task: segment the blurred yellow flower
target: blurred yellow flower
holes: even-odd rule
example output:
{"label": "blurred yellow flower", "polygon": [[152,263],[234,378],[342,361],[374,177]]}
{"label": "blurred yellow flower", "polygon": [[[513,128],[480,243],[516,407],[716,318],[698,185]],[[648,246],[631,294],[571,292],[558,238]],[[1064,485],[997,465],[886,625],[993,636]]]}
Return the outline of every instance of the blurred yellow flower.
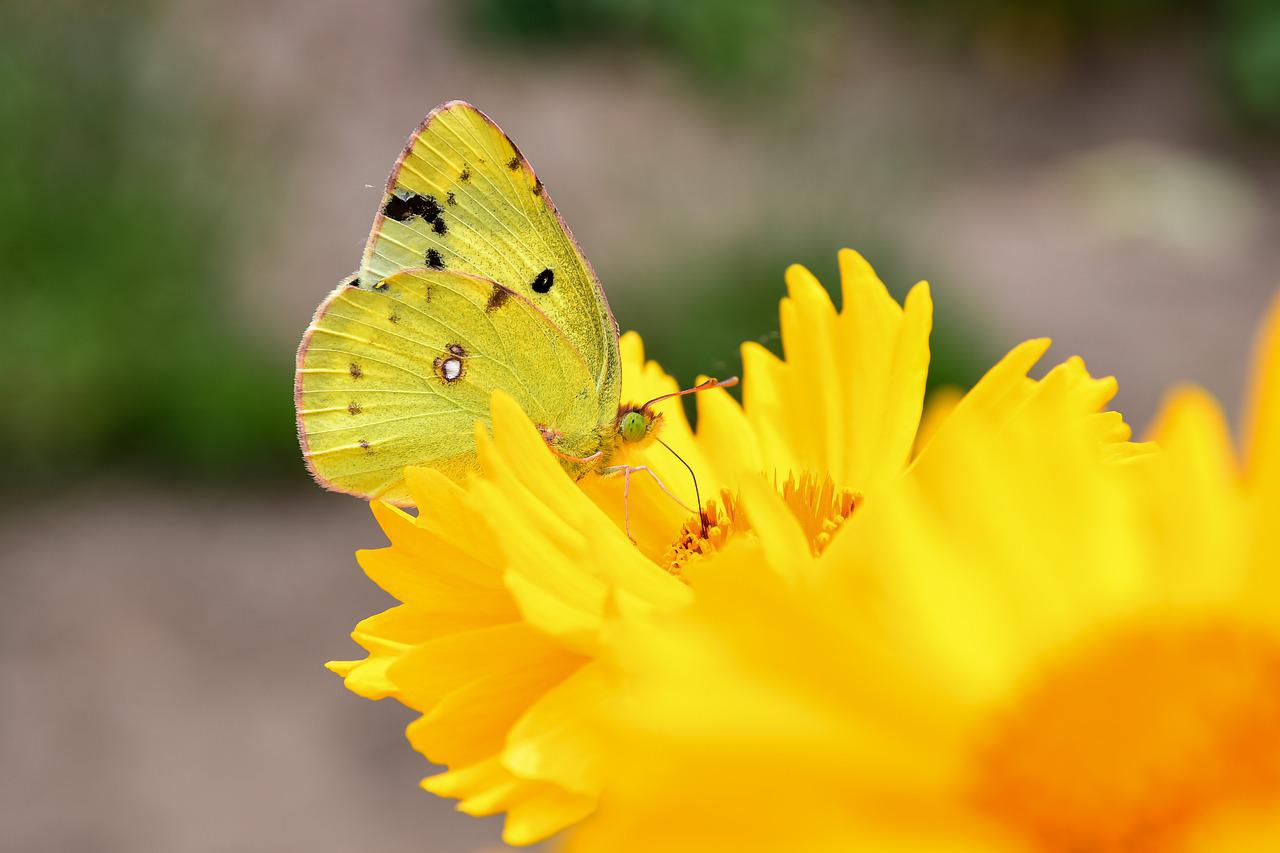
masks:
{"label": "blurred yellow flower", "polygon": [[607,797],[571,840],[578,849],[661,850],[1164,851],[1280,851],[1280,306],[1278,302],[1262,338],[1243,464],[1238,466],[1222,415],[1208,395],[1190,389],[1173,394],[1154,430],[1162,451],[1098,440],[1125,432],[1111,416],[1078,417],[1081,402],[1113,391],[1064,364],[1035,387],[1015,380],[1041,345],[1020,346],[943,419],[907,475],[865,502],[818,559],[797,545],[800,533],[761,484],[744,488],[744,512],[771,536],[739,540],[689,572],[699,595],[683,612],[647,622],[622,618],[612,646],[629,678],[629,701],[614,710]]}
{"label": "blurred yellow flower", "polygon": [[[607,782],[599,719],[620,694],[609,652],[616,620],[631,624],[684,608],[700,592],[697,568],[746,542],[799,570],[830,550],[862,505],[896,480],[910,461],[921,417],[932,310],[927,284],[917,285],[899,307],[864,259],[847,249],[840,255],[844,310],[837,312],[824,288],[800,266],[787,270],[789,297],[780,304],[784,360],[755,345],[744,345],[743,406],[721,389],[698,395],[699,430],[691,431],[679,400],[661,402],[662,438],[699,476],[707,524],[686,512],[648,477],[633,476],[629,504],[633,544],[623,531],[623,483],[618,476],[572,483],[523,413],[505,396],[493,398],[493,435],[478,436],[481,475],[460,486],[429,470],[410,471],[408,479],[418,510],[417,516],[375,502],[374,512],[392,544],[357,555],[368,575],[402,604],[360,623],[352,637],[370,653],[365,660],[330,663],[353,691],[369,698],[393,697],[423,714],[407,731],[414,748],[449,770],[422,783],[431,792],[460,799],[459,809],[471,814],[508,813],[504,839],[515,844],[534,842],[590,814]],[[1060,365],[1040,384],[1025,377],[1046,344],[1034,341],[1012,354],[961,406],[996,414],[1026,406],[1042,384],[1057,390],[1103,441],[1129,438],[1122,420],[1096,411],[1114,392],[1114,382],[1090,379],[1078,361]],[[638,335],[622,337],[624,402],[648,400],[677,390],[676,382],[645,356]],[[696,501],[687,468],[660,444],[630,450],[629,464],[647,466],[688,505]],[[936,416],[940,437],[956,414]]]}

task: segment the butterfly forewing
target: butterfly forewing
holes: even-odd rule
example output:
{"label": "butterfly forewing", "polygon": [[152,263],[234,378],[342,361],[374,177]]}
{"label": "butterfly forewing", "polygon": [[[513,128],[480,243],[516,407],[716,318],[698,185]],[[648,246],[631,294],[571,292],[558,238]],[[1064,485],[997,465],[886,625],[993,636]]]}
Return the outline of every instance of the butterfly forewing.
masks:
{"label": "butterfly forewing", "polygon": [[479,275],[497,282],[526,299],[560,329],[587,366],[599,421],[612,420],[619,392],[620,370],[616,327],[602,289],[530,165],[507,136],[480,111],[460,101],[437,108],[411,138],[391,176],[363,258],[359,287],[368,290],[403,268],[420,267]]}

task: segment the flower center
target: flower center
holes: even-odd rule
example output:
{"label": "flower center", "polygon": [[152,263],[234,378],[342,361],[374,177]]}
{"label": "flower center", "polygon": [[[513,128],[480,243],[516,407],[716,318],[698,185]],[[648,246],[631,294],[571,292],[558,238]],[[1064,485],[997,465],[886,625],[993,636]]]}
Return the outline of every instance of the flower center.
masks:
{"label": "flower center", "polygon": [[1193,823],[1221,806],[1280,798],[1280,645],[1272,638],[1221,625],[1148,628],[1115,636],[1056,665],[1024,692],[1000,720],[982,758],[977,798],[983,809],[1028,834],[1050,851],[1155,851],[1175,849]]}
{"label": "flower center", "polygon": [[[790,474],[779,490],[783,500],[803,529],[815,557],[824,551],[837,531],[861,501],[860,495],[850,490],[837,487],[829,476],[820,482],[807,472],[798,478]],[[719,551],[734,536],[751,532],[749,521],[741,511],[739,498],[728,490],[722,490],[719,503],[714,499],[708,500],[703,511],[703,519],[690,519],[681,529],[676,539],[667,549],[665,560],[671,572],[679,577],[691,562]]]}

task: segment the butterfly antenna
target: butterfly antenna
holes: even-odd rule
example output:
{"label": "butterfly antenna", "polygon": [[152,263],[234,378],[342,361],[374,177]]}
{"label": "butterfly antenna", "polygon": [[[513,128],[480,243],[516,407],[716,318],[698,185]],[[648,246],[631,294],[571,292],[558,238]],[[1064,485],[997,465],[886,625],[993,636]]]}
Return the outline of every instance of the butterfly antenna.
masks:
{"label": "butterfly antenna", "polygon": [[[648,401],[640,409],[645,410],[657,402],[713,389],[733,387],[739,383],[739,378],[735,376],[722,380],[710,378],[690,388],[659,396]],[[700,524],[701,536],[706,537],[707,519],[700,496],[699,488],[696,475],[693,469],[673,448],[660,438],[655,437],[658,442],[680,461],[689,472],[693,482],[696,503]]]}
{"label": "butterfly antenna", "polygon": [[653,398],[644,404],[641,408],[646,409],[653,404],[668,399],[683,396],[717,388],[733,387],[739,383],[739,378],[735,376],[723,380],[709,379],[690,388]]}
{"label": "butterfly antenna", "polygon": [[692,468],[673,448],[660,438],[655,439],[683,464],[690,473],[695,491],[695,498],[700,524],[700,535],[705,538],[706,532],[707,518],[700,498],[700,494],[695,472]]}

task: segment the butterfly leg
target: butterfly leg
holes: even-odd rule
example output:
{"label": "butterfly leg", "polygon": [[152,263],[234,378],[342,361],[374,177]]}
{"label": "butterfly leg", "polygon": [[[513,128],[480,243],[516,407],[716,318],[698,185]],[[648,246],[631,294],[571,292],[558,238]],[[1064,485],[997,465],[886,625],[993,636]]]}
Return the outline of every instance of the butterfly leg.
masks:
{"label": "butterfly leg", "polygon": [[630,513],[629,498],[630,478],[633,468],[629,466],[623,468],[624,484],[624,529],[628,538],[633,544],[637,544],[635,539],[630,532]]}
{"label": "butterfly leg", "polygon": [[697,514],[698,510],[691,508],[672,493],[655,473],[648,466],[636,466],[620,465],[602,469],[601,476],[607,476],[617,474],[622,474],[624,478],[624,522],[626,534],[633,544],[636,540],[631,536],[629,525],[629,491],[631,474],[643,472],[648,474],[662,491],[678,505],[690,513]]}
{"label": "butterfly leg", "polygon": [[544,432],[543,436],[549,449],[555,456],[568,461],[585,464],[589,464],[598,460],[603,457],[603,451],[599,450],[585,457],[578,457],[566,454],[557,449],[554,445],[551,438]]}
{"label": "butterfly leg", "polygon": [[662,491],[678,505],[690,513],[697,514],[698,510],[687,505],[672,493],[652,470],[646,466],[636,466],[629,469],[634,473],[644,472],[650,476]]}
{"label": "butterfly leg", "polygon": [[630,485],[630,475],[636,469],[631,466],[621,465],[603,468],[600,472],[601,476],[609,476],[620,474],[624,477],[624,529],[629,540],[636,544],[635,540],[630,531],[629,495]]}

